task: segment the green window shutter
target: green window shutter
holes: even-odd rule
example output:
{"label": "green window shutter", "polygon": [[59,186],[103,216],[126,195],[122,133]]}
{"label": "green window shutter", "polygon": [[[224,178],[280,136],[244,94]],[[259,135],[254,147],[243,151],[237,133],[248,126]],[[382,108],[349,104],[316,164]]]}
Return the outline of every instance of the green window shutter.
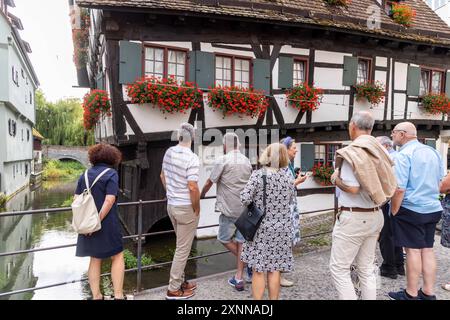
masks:
{"label": "green window shutter", "polygon": [[445,92],[448,98],[449,97],[450,99],[450,71],[447,71],[446,75],[446,79]]}
{"label": "green window shutter", "polygon": [[352,86],[356,84],[357,78],[358,62],[358,58],[356,57],[348,56],[344,56],[344,60],[343,81],[343,85],[346,86]]}
{"label": "green window shutter", "polygon": [[291,57],[280,56],[279,58],[278,87],[281,88],[292,88],[293,86],[293,58]]}
{"label": "green window shutter", "polygon": [[300,150],[301,156],[301,170],[304,171],[309,171],[313,168],[314,164],[315,152],[315,148],[314,144],[301,144]]}
{"label": "green window shutter", "polygon": [[209,87],[213,87],[215,82],[215,58],[213,53],[207,52],[198,51],[194,51],[189,54],[190,59],[189,62],[190,71],[189,69],[189,77],[190,81],[196,82],[199,88],[206,89]]}
{"label": "green window shutter", "polygon": [[196,83],[195,60],[196,62],[196,51],[190,51],[188,54],[188,81]]}
{"label": "green window shutter", "polygon": [[410,66],[408,67],[407,84],[407,95],[410,96],[419,96],[420,90],[420,67]]}
{"label": "green window shutter", "polygon": [[142,46],[140,43],[136,43],[127,41],[119,41],[120,51],[119,77],[119,84],[126,84],[135,82],[138,79],[142,77]]}
{"label": "green window shutter", "polygon": [[425,144],[435,149],[436,149],[436,140],[434,139],[426,139],[425,142]]}
{"label": "green window shutter", "polygon": [[269,94],[270,92],[271,71],[270,64],[270,60],[262,59],[253,59],[253,87],[258,90],[264,90],[265,94]]}

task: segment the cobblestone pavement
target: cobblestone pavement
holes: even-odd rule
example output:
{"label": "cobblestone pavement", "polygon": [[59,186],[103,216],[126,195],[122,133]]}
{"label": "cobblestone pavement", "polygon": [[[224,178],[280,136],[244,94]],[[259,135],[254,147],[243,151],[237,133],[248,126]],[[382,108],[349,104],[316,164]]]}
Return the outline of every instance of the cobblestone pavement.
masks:
{"label": "cobblestone pavement", "polygon": [[[335,300],[337,297],[337,293],[332,283],[331,277],[328,266],[329,261],[330,249],[328,248],[320,251],[295,257],[295,271],[290,273],[285,277],[296,282],[293,287],[281,289],[280,299],[285,300]],[[245,300],[252,299],[251,292],[251,284],[247,284],[245,290],[241,292],[237,292],[227,283],[227,279],[235,273],[231,271],[198,279],[198,285],[197,294],[191,299],[200,300]],[[436,294],[439,300],[450,300],[450,292],[446,291],[441,288],[441,284],[450,281],[450,249],[445,248],[440,245],[440,237],[436,235],[435,250],[438,264],[436,287]],[[407,281],[403,275],[394,280],[382,277],[380,277],[381,281],[377,299],[384,300],[388,300],[387,293],[390,291],[398,290],[405,287]],[[145,291],[135,297],[136,300],[155,300],[164,299],[167,287],[162,287]]]}

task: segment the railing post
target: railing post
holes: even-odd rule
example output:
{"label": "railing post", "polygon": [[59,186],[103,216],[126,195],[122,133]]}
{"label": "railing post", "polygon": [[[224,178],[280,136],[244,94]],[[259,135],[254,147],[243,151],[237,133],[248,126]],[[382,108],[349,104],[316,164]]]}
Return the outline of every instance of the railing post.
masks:
{"label": "railing post", "polygon": [[142,265],[142,235],[142,217],[143,207],[142,200],[139,200],[138,211],[138,238],[137,259],[137,288],[136,290],[139,294],[141,287]]}

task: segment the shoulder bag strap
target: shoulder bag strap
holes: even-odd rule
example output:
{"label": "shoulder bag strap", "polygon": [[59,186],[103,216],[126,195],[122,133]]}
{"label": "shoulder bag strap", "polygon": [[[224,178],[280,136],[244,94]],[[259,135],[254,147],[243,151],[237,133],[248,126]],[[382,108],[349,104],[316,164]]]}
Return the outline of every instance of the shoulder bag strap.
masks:
{"label": "shoulder bag strap", "polygon": [[84,174],[85,182],[85,184],[86,190],[90,190],[88,176],[88,170],[86,170]]}
{"label": "shoulder bag strap", "polygon": [[110,170],[110,168],[108,168],[103,171],[96,177],[94,181],[90,187],[90,188],[88,187],[87,172],[87,170],[85,175],[86,183],[87,183],[86,186],[87,186],[89,191],[92,189],[97,182],[106,172]]}

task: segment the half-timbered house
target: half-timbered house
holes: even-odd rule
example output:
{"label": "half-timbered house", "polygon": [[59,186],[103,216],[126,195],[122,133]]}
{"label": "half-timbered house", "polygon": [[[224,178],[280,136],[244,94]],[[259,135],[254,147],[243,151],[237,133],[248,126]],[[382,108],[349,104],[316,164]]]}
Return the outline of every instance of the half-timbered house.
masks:
{"label": "half-timbered house", "polygon": [[[316,163],[332,163],[335,151],[348,137],[348,122],[354,112],[361,110],[370,110],[376,119],[374,135],[389,135],[396,123],[407,120],[416,124],[420,139],[439,148],[446,160],[450,125],[445,114],[434,115],[426,113],[421,105],[421,97],[430,92],[450,94],[450,28],[421,0],[401,1],[412,7],[417,13],[411,26],[405,27],[395,22],[389,13],[392,4],[399,1],[373,0],[353,0],[348,6],[338,7],[329,5],[322,0],[78,0],[77,5],[90,9],[91,22],[88,70],[90,88],[107,89],[112,100],[112,117],[102,117],[96,128],[96,139],[117,145],[123,152],[125,157],[121,170],[121,187],[124,199],[164,199],[164,190],[159,180],[162,158],[166,149],[173,144],[170,133],[183,121],[202,121],[203,129],[216,128],[223,131],[230,128],[279,129],[282,136],[289,135],[298,140],[300,152],[295,164],[308,171]],[[196,82],[205,92],[216,85],[233,85],[263,90],[271,102],[263,118],[258,119],[221,116],[206,104],[188,114],[164,114],[150,107],[130,103],[124,86],[145,75],[161,77],[174,77],[178,80]],[[321,104],[317,110],[304,112],[291,108],[286,101],[285,91],[300,83],[312,84],[323,89]],[[385,88],[384,101],[376,105],[355,98],[355,84],[361,81],[381,81]],[[148,229],[166,214],[163,206],[154,206],[144,228]],[[123,219],[132,230],[136,222],[132,214]],[[316,185],[311,178],[305,187]]]}

